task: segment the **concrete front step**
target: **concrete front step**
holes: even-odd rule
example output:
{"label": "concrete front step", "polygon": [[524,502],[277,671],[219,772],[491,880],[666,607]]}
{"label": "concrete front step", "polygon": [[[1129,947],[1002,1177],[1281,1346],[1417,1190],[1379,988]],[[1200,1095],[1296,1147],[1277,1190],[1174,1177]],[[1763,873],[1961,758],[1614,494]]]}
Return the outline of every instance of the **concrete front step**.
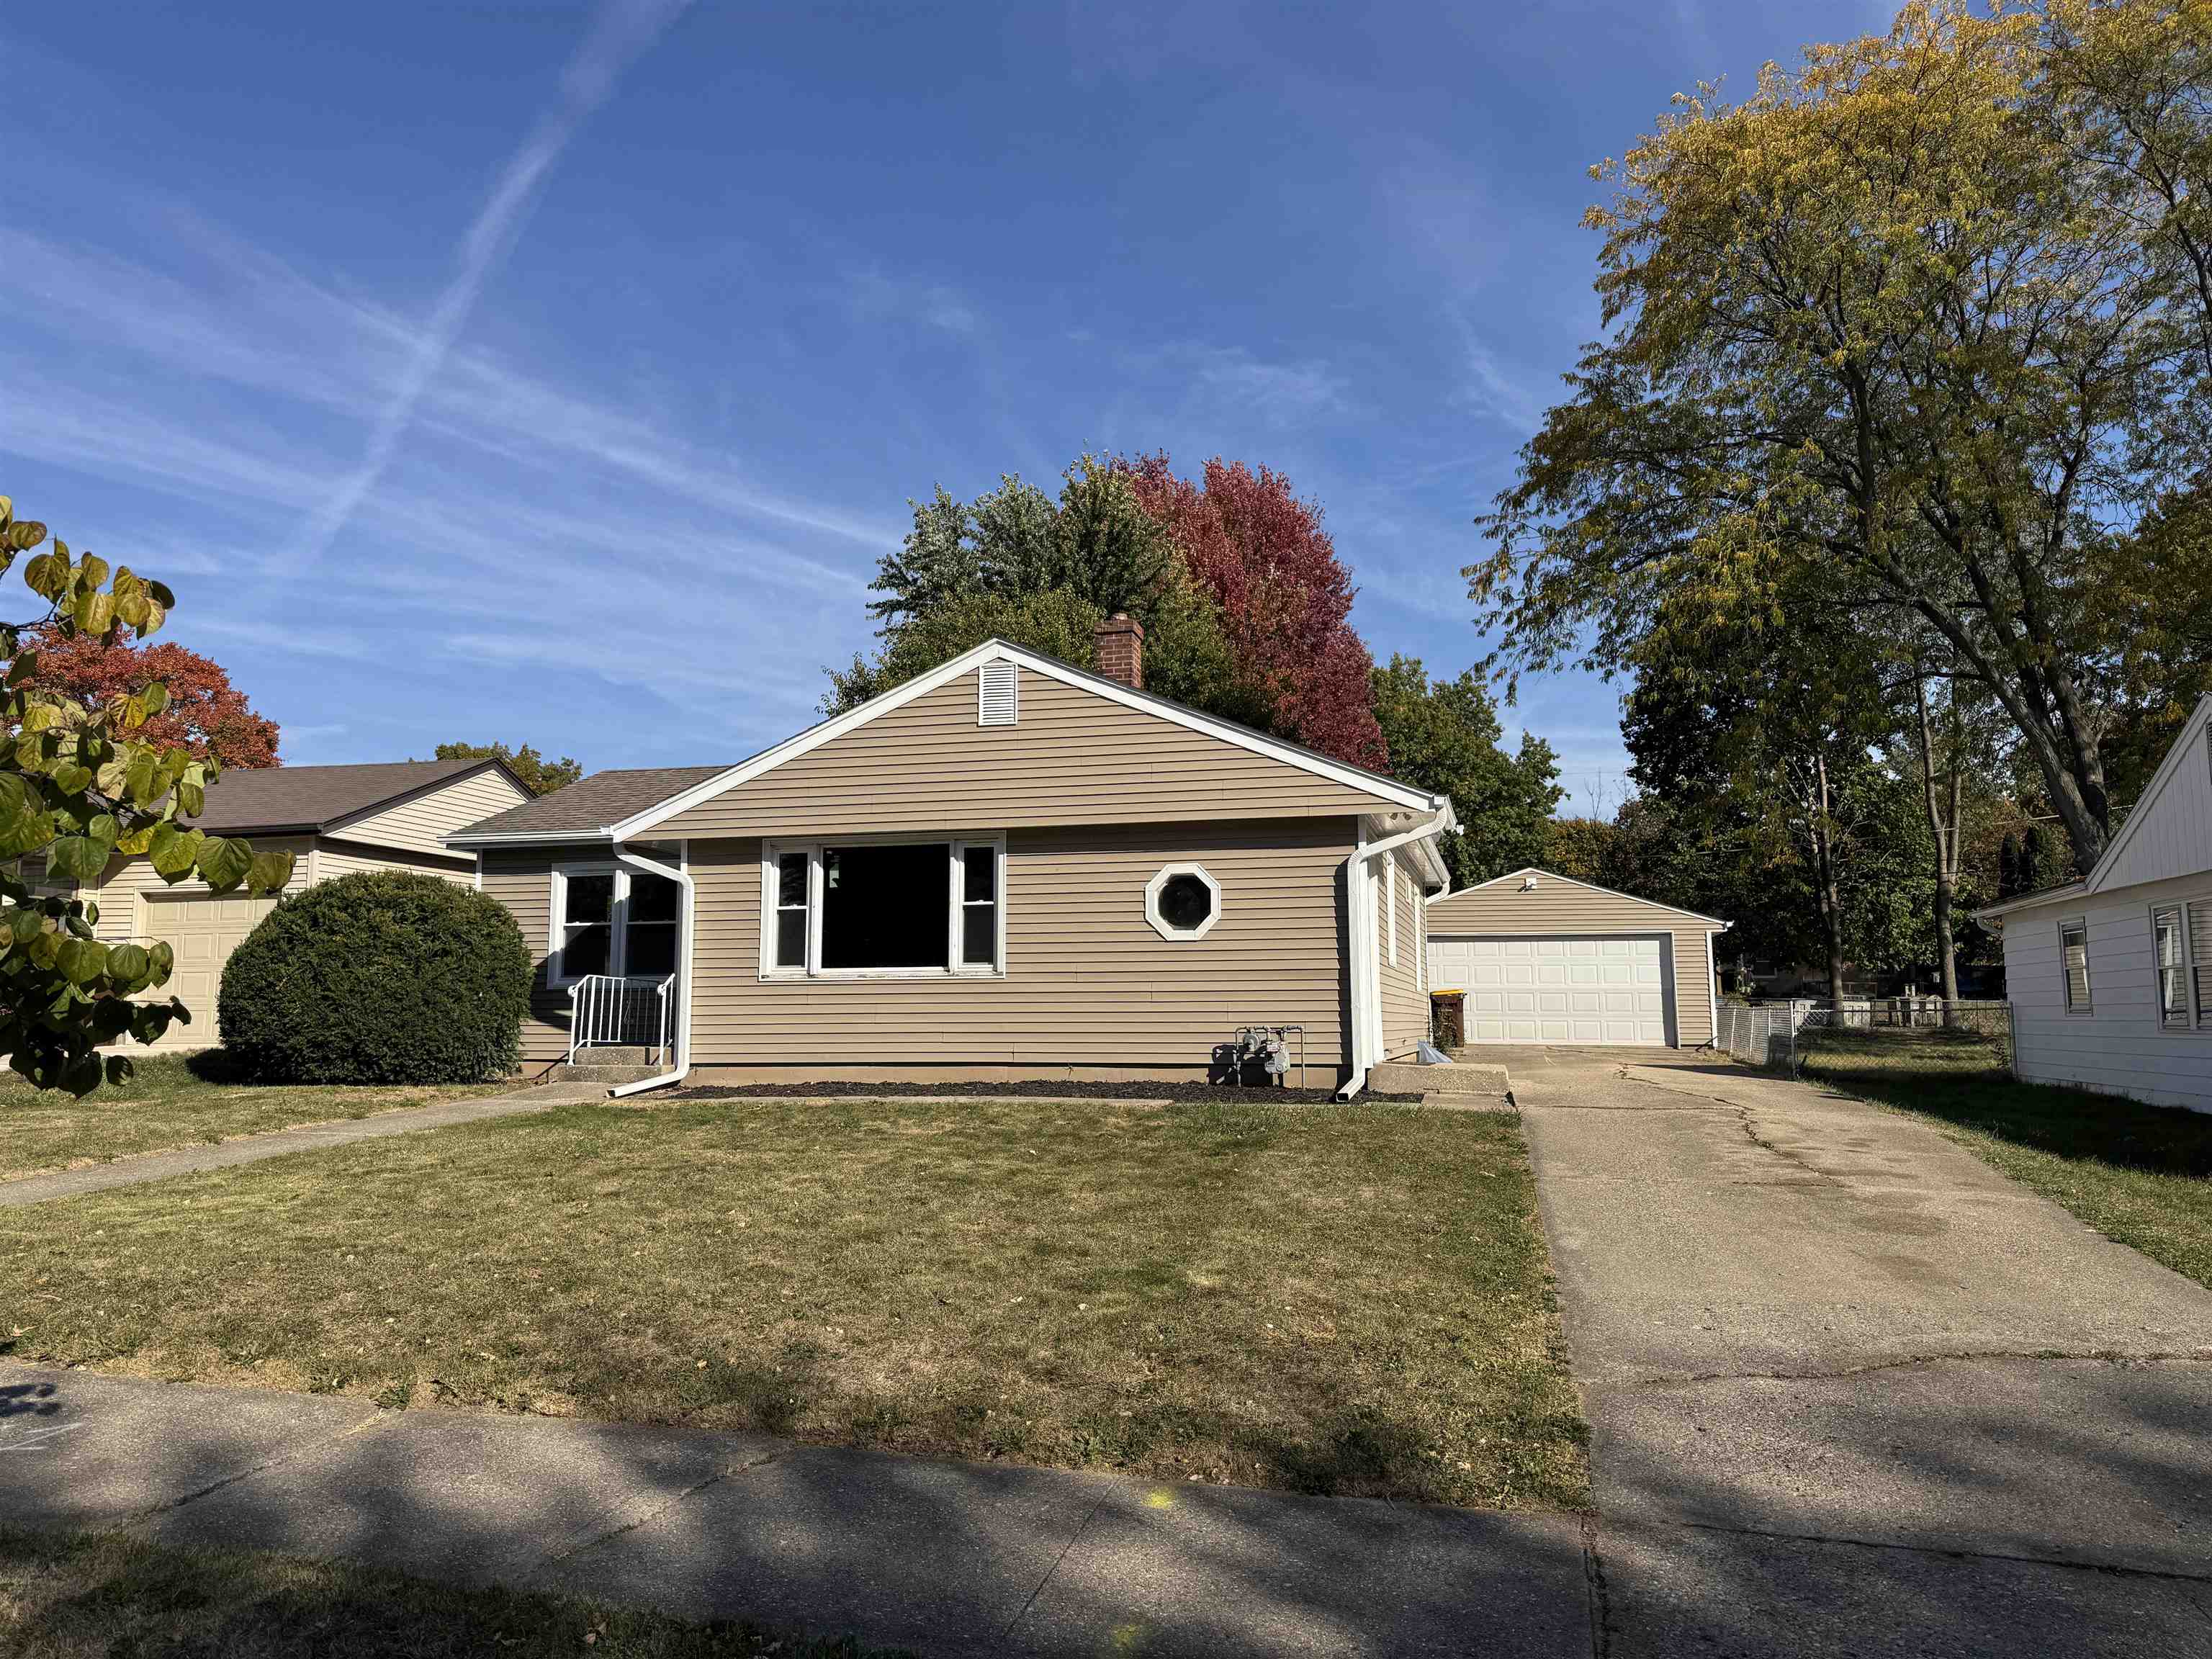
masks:
{"label": "concrete front step", "polygon": [[620,1065],[590,1063],[561,1063],[553,1066],[546,1074],[545,1080],[550,1083],[590,1083],[611,1088],[657,1075],[661,1069],[650,1065]]}
{"label": "concrete front step", "polygon": [[594,1046],[576,1050],[576,1063],[584,1065],[640,1066],[652,1064],[656,1051],[642,1047]]}
{"label": "concrete front step", "polygon": [[1387,1061],[1370,1069],[1367,1087],[1382,1093],[1416,1093],[1423,1095],[1467,1096],[1501,1098],[1510,1094],[1510,1087],[1507,1069],[1501,1065],[1458,1064],[1431,1066]]}

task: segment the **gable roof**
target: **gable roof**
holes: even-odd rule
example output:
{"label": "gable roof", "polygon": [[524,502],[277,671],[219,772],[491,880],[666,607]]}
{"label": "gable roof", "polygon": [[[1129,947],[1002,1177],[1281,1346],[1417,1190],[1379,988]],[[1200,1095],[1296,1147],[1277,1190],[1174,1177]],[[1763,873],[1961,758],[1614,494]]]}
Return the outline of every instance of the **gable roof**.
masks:
{"label": "gable roof", "polygon": [[[445,837],[453,846],[553,839],[562,834],[618,842],[643,837],[661,823],[772,770],[931,692],[990,661],[1010,661],[1038,674],[1373,796],[1380,806],[1432,812],[1449,808],[1449,796],[1439,796],[1091,672],[1052,657],[994,638],[890,690],[729,767],[683,768],[596,774],[568,788]],[[635,785],[610,784],[602,793],[578,794],[603,779],[633,779]],[[572,811],[540,814],[532,809],[566,800]]]}
{"label": "gable roof", "polygon": [[2085,881],[2087,892],[2095,893],[2118,884],[2115,880],[2126,853],[2142,823],[2150,818],[2170,787],[2173,787],[2198,737],[2212,721],[2212,694],[2208,694],[2198,702],[2120,830],[2108,843]]}
{"label": "gable roof", "polygon": [[656,823],[747,781],[945,685],[988,661],[1011,661],[1024,668],[1312,774],[1374,795],[1382,803],[1403,808],[1433,811],[1449,805],[1449,798],[1430,794],[1398,781],[1130,686],[995,637],[890,691],[823,722],[624,822],[610,826],[613,839],[623,840],[644,833]]}
{"label": "gable roof", "polygon": [[489,757],[341,765],[228,769],[206,787],[203,811],[189,822],[197,828],[223,835],[318,833],[356,817],[469,775],[495,769],[524,787],[503,763]]}
{"label": "gable roof", "polygon": [[553,793],[531,799],[444,837],[449,844],[464,845],[505,840],[538,840],[571,833],[590,840],[605,835],[607,825],[642,811],[728,769],[725,765],[647,769],[612,769],[594,773]]}
{"label": "gable roof", "polygon": [[1705,924],[1714,930],[1724,930],[1735,925],[1729,921],[1668,905],[1570,878],[1538,866],[1525,866],[1497,878],[1429,899],[1426,902],[1431,908],[1465,894],[1473,893],[1519,881],[1528,876],[1622,900],[1681,921]]}
{"label": "gable roof", "polygon": [[[2160,809],[2169,792],[2181,787],[2188,757],[2198,748],[2198,739],[2212,727],[2212,693],[2201,698],[2166,752],[2164,758],[2120,828],[2086,876],[2064,884],[2006,899],[1974,911],[1975,920],[1999,918],[2016,911],[2091,895],[2160,878],[2145,875],[2124,881],[2118,878],[2141,828]],[[2199,781],[2212,793],[2212,752],[2208,753],[2206,775]],[[2212,738],[2206,738],[2208,751],[2212,751]]]}

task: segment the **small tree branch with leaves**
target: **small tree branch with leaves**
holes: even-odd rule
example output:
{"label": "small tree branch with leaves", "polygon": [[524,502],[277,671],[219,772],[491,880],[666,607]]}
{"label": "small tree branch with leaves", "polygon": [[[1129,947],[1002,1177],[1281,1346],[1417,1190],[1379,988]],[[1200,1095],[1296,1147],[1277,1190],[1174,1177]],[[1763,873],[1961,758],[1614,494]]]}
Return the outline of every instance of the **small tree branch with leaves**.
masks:
{"label": "small tree branch with leaves", "polygon": [[[143,855],[167,884],[198,878],[214,892],[280,890],[290,876],[293,857],[188,827],[219,768],[182,748],[149,742],[145,729],[170,703],[167,687],[156,681],[126,696],[94,704],[37,684],[38,660],[21,624],[0,623],[0,653],[7,659],[0,703],[11,742],[0,762],[0,857],[19,871],[23,857],[40,854],[52,881],[95,884],[115,857]],[[0,1046],[12,1068],[36,1085],[82,1094],[130,1074],[130,1059],[99,1049],[126,1037],[149,1043],[191,1013],[173,996],[162,1002],[148,997],[169,980],[174,956],[166,942],[108,944],[95,938],[96,903],[39,892],[14,874],[0,876]],[[166,586],[52,539],[42,522],[15,519],[10,500],[0,495],[0,574],[27,553],[23,580],[50,609],[33,627],[51,639],[147,637],[161,627],[175,599]]]}

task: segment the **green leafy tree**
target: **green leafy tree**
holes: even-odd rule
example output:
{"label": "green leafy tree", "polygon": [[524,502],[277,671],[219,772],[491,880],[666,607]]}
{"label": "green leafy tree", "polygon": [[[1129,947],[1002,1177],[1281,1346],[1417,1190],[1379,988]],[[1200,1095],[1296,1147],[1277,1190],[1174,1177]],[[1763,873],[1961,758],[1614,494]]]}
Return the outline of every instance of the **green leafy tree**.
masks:
{"label": "green leafy tree", "polygon": [[1798,70],[1769,65],[1749,99],[1730,105],[1703,88],[1601,173],[1615,189],[1586,221],[1605,236],[1598,283],[1606,324],[1487,519],[1494,554],[1468,570],[1471,592],[1516,670],[1579,659],[1621,668],[1670,607],[1757,618],[1814,592],[1856,634],[1938,639],[1965,683],[1996,706],[2083,866],[2104,848],[2112,821],[2100,706],[2117,665],[2097,616],[2106,531],[2181,481],[2173,469],[2202,449],[2212,299],[2207,249],[2205,9],[2141,3],[1982,9],[1947,0],[1906,5],[1890,34],[1808,48]]}
{"label": "green leafy tree", "polygon": [[[160,682],[94,704],[37,684],[37,653],[25,647],[23,626],[0,623],[0,649],[9,662],[0,689],[0,713],[13,739],[0,766],[0,860],[43,860],[47,883],[96,883],[114,857],[143,854],[166,883],[198,878],[216,892],[279,890],[291,873],[289,853],[255,852],[242,840],[211,836],[179,822],[200,813],[217,763],[145,738],[146,726],[169,706],[168,692]],[[147,998],[170,978],[174,956],[167,943],[108,945],[95,938],[96,904],[39,890],[14,872],[0,878],[0,1039],[13,1069],[38,1086],[84,1094],[131,1071],[127,1055],[100,1056],[98,1047],[127,1037],[150,1043],[188,1012],[179,1000]],[[50,609],[38,625],[46,639],[144,637],[161,628],[175,600],[167,586],[52,539],[43,523],[14,518],[12,501],[0,496],[0,574],[26,553],[25,583]]]}
{"label": "green leafy tree", "polygon": [[1524,732],[1516,755],[1504,752],[1496,706],[1485,684],[1468,671],[1452,680],[1431,682],[1421,660],[1395,653],[1388,664],[1372,668],[1373,704],[1396,776],[1423,789],[1450,794],[1462,829],[1443,839],[1442,848],[1455,890],[1543,861],[1552,812],[1563,795],[1556,757],[1547,743]]}
{"label": "green leafy tree", "polygon": [[583,766],[572,757],[564,757],[556,761],[548,761],[533,745],[526,744],[514,750],[502,743],[482,744],[451,742],[437,744],[434,757],[439,760],[464,759],[495,759],[505,763],[535,796],[546,795],[579,780],[583,775]]}
{"label": "green leafy tree", "polygon": [[882,644],[873,657],[857,656],[848,669],[832,669],[822,709],[834,714],[880,694],[995,635],[1081,665],[1091,661],[1096,626],[1115,611],[1127,611],[1145,626],[1144,672],[1146,688],[1196,708],[1264,729],[1267,710],[1262,696],[1237,675],[1218,608],[1201,592],[1180,560],[1168,530],[1143,509],[1130,477],[1088,456],[1068,469],[1058,502],[1010,474],[996,489],[968,505],[939,490],[928,502],[913,502],[914,525],[901,549],[881,561],[870,611],[880,619]]}

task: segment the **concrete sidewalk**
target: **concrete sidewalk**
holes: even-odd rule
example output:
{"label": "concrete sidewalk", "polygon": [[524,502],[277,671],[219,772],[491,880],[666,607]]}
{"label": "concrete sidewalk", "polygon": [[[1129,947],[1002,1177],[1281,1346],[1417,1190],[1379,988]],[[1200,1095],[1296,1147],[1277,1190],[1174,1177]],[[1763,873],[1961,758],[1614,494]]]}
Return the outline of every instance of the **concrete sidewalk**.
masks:
{"label": "concrete sidewalk", "polygon": [[1605,1653],[1638,1655],[2097,1655],[2212,1652],[2212,1292],[2106,1239],[1912,1117],[1729,1066],[1647,1067],[1597,1062],[1515,1072],[1575,1367],[1591,1427]]}
{"label": "concrete sidewalk", "polygon": [[606,1098],[605,1086],[594,1084],[545,1084],[498,1096],[441,1102],[372,1114],[367,1116],[234,1137],[218,1142],[124,1157],[104,1163],[0,1182],[0,1206],[27,1205],[374,1139],[549,1109],[554,1106]]}
{"label": "concrete sidewalk", "polygon": [[346,1399],[146,1382],[0,1362],[0,1515],[20,1525],[84,1530],[125,1529],[161,1542],[347,1557],[428,1577],[517,1584],[653,1605],[690,1618],[739,1617],[935,1654],[1522,1655],[1586,1658],[1592,1651],[1591,1605],[1581,1523],[1573,1516],[1523,1516],[902,1458],[737,1436],[444,1411],[381,1412]]}

